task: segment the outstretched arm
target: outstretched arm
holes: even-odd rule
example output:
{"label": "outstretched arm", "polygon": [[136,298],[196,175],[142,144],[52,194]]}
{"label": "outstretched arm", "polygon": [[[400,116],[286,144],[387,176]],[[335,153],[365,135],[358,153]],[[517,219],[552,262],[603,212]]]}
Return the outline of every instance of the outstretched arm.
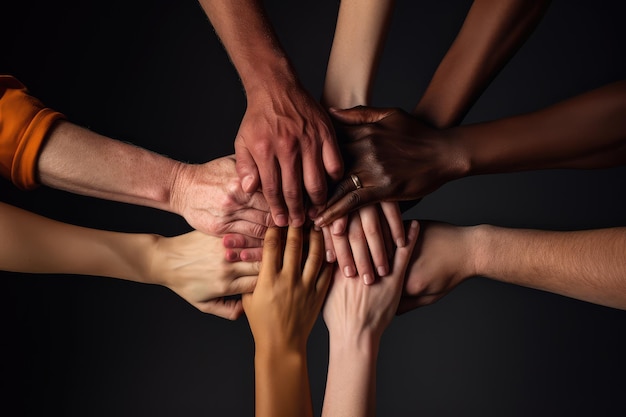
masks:
{"label": "outstretched arm", "polygon": [[[247,96],[247,108],[235,141],[238,173],[245,191],[254,192],[260,187],[270,206],[274,222],[279,226],[293,225],[301,226],[305,219],[304,198],[307,193],[312,206],[311,215],[320,210],[326,201],[326,175],[338,180],[342,172],[342,161],[337,146],[331,121],[319,103],[304,90],[269,21],[259,0],[199,0],[212,23],[239,74]],[[303,184],[306,193],[302,193]]]}
{"label": "outstretched arm", "polygon": [[122,233],[92,229],[58,222],[0,202],[0,270],[29,273],[72,274],[110,277],[145,283],[162,285],[168,287],[201,311],[234,320],[242,313],[241,301],[225,300],[224,296],[251,292],[254,288],[259,265],[245,262],[230,263],[224,260],[221,238],[206,235],[196,231],[170,238],[155,235]]}
{"label": "outstretched arm", "polygon": [[415,308],[433,303],[448,293],[460,283],[471,277],[480,276],[507,283],[528,287],[614,308],[626,309],[626,228],[622,227],[577,231],[551,231],[505,228],[487,225],[464,227],[434,222],[422,222],[420,238],[414,251],[406,279],[404,295],[398,312],[405,312]]}
{"label": "outstretched arm", "polygon": [[414,110],[414,114],[423,121],[439,128],[451,127],[459,124],[465,115],[487,86],[530,35],[548,8],[551,0],[539,0],[535,1],[519,0],[500,1],[496,0],[475,0],[472,5],[456,38],[437,68],[424,94]]}
{"label": "outstretched arm", "polygon": [[418,223],[414,220],[408,229],[406,246],[396,249],[391,273],[368,287],[354,280],[345,279],[340,272],[335,274],[324,308],[324,319],[329,331],[330,344],[329,363],[327,381],[322,416],[375,416],[376,392],[376,365],[380,341],[384,331],[390,323],[396,311],[402,290],[406,269],[418,235]]}
{"label": "outstretched arm", "polygon": [[364,187],[356,191],[349,178],[341,181],[339,189],[344,191],[331,198],[330,207],[316,219],[316,224],[321,227],[355,208],[378,201],[410,200],[422,197],[449,181],[471,175],[555,168],[585,169],[602,168],[624,164],[626,158],[626,81],[619,81],[534,112],[489,122],[440,130],[432,128],[399,109],[358,108],[335,112],[336,116],[345,123],[354,124],[348,130],[352,138],[343,145],[350,172],[357,173]]}
{"label": "outstretched arm", "polygon": [[[304,234],[302,228],[291,227],[287,229],[269,228],[264,240],[263,259],[257,285],[253,293],[244,295],[243,304],[255,342],[255,417],[287,417],[298,416],[307,417],[313,415],[308,376],[306,347],[308,338],[322,307],[330,281],[332,266],[325,263],[323,253],[323,240],[321,232],[310,230],[308,254],[303,254]],[[304,267],[302,261],[305,255]]]}

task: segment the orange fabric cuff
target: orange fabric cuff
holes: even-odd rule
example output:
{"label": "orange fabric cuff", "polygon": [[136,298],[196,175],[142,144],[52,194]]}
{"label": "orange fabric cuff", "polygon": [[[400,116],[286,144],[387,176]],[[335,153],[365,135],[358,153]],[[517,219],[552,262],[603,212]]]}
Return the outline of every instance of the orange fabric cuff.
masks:
{"label": "orange fabric cuff", "polygon": [[39,100],[29,95],[25,86],[12,76],[0,75],[0,175],[10,180],[18,187],[25,190],[34,188],[38,185],[36,177],[36,166],[41,147],[52,125],[59,119],[65,119],[62,114],[44,106]]}

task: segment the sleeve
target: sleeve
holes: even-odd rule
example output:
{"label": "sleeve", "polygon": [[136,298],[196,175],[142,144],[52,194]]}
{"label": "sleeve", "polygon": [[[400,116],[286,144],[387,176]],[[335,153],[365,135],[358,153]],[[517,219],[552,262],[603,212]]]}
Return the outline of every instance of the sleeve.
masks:
{"label": "sleeve", "polygon": [[12,76],[0,75],[0,175],[10,180],[18,187],[26,190],[35,188],[38,184],[36,178],[36,172],[37,160],[42,146],[52,125],[59,119],[65,119],[62,114],[44,106],[39,100],[29,95],[25,86]]}

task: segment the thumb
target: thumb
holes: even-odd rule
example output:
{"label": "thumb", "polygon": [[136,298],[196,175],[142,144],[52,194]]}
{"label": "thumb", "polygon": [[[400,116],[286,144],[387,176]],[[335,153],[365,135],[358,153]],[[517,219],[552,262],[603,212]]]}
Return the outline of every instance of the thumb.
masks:
{"label": "thumb", "polygon": [[258,189],[260,185],[260,179],[255,161],[252,156],[241,137],[238,137],[235,141],[235,151],[236,165],[235,165],[237,173],[242,183],[242,189],[247,193],[252,193]]}
{"label": "thumb", "polygon": [[378,108],[363,106],[357,106],[349,109],[344,109],[330,108],[329,113],[333,118],[341,123],[349,125],[355,125],[371,123],[376,123],[397,111],[393,108]]}

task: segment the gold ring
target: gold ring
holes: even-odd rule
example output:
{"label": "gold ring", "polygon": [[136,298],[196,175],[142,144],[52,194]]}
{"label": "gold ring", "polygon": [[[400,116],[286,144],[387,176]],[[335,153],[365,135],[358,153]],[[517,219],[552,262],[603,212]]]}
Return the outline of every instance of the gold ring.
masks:
{"label": "gold ring", "polygon": [[362,184],[360,180],[357,175],[353,174],[351,174],[351,179],[355,186],[357,190],[361,188],[362,188]]}

